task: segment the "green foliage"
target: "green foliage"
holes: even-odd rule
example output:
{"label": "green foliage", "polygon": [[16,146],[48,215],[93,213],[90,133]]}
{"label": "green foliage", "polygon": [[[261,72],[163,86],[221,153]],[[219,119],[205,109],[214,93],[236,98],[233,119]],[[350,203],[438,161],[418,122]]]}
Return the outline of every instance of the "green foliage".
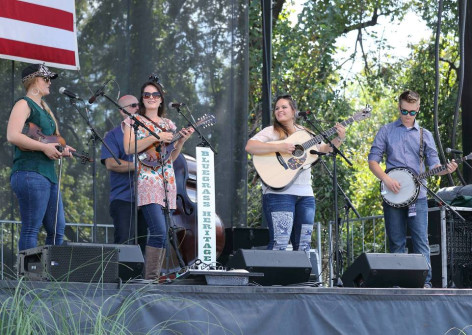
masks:
{"label": "green foliage", "polygon": [[[181,111],[189,118],[189,111],[196,119],[207,113],[215,115],[217,123],[214,127],[200,130],[220,155],[215,155],[218,214],[227,227],[245,222],[245,211],[237,207],[246,208],[245,158],[244,149],[246,122],[246,114],[238,112],[246,109],[247,95],[246,36],[247,22],[245,1],[200,0],[196,1],[169,0],[109,0],[103,1],[75,0],[80,64],[80,71],[53,69],[59,73],[59,78],[53,81],[51,94],[45,98],[57,117],[62,135],[70,146],[95,158],[95,168],[90,164],[82,165],[77,159],[66,159],[63,168],[61,191],[63,195],[66,221],[92,224],[95,217],[98,224],[108,224],[112,222],[108,212],[109,178],[106,169],[100,161],[101,141],[91,141],[88,121],[101,137],[121,122],[121,117],[116,108],[105,97],[99,97],[91,107],[78,102],[78,110],[69,104],[68,99],[56,92],[62,86],[75,92],[82,98],[87,98],[108,79],[114,79],[106,88],[106,95],[115,100],[118,95],[131,94],[138,96],[142,85],[152,73],[157,74],[166,91],[166,104],[171,101],[183,101],[188,106]],[[15,99],[25,94],[20,82],[21,70],[25,64],[0,59],[0,69],[6,80],[0,82],[0,87],[5,94],[0,104],[0,109],[4,115],[4,126],[0,136],[3,144],[0,148],[0,176],[3,187],[0,197],[4,206],[0,206],[1,217],[19,220],[18,206],[9,186],[12,148],[5,139],[7,119]],[[167,116],[175,122],[178,128],[188,126],[188,121],[174,110],[167,110]],[[195,156],[195,147],[202,142],[195,134],[184,146],[185,153]],[[74,240],[73,236],[67,236],[69,240]]]}
{"label": "green foliage", "polygon": [[[347,139],[341,148],[353,165],[349,166],[339,156],[337,161],[339,183],[362,216],[382,215],[378,181],[368,169],[367,157],[375,135],[381,126],[398,118],[397,96],[405,89],[417,90],[422,97],[419,119],[422,126],[434,133],[435,62],[434,35],[416,45],[410,45],[411,53],[407,59],[399,59],[389,41],[375,34],[370,27],[375,26],[379,17],[383,15],[388,21],[401,20],[408,11],[415,11],[425,19],[429,27],[434,29],[437,22],[437,1],[376,1],[314,0],[307,1],[295,24],[289,18],[291,2],[286,1],[282,12],[274,23],[273,42],[272,91],[274,96],[280,93],[289,93],[297,100],[299,109],[311,109],[324,129],[332,127],[337,120],[342,120],[367,103],[373,106],[373,111],[370,119],[350,125],[347,131]],[[445,1],[440,46],[438,113],[438,131],[437,146],[450,146],[453,134],[452,119],[457,96],[459,58],[457,38],[458,34],[458,17],[457,2]],[[250,32],[250,87],[249,136],[261,129],[260,101],[261,97],[261,44],[252,42],[262,40],[259,1],[251,1],[250,18],[252,28]],[[322,237],[324,241],[327,235],[327,223],[333,220],[333,189],[329,175],[320,163],[313,168],[313,186],[317,203],[316,221],[322,222]],[[363,237],[358,225],[354,223],[355,237],[355,253],[362,252],[360,246],[365,242],[365,251],[385,250],[383,223],[381,219],[374,227],[372,222],[363,226]],[[335,56],[338,51],[336,41],[350,31],[357,31],[358,39],[351,42],[356,45],[355,53],[343,63],[338,64]],[[257,225],[260,221],[260,189],[258,185],[249,183],[248,225]],[[341,76],[340,68],[349,66],[356,56],[363,58],[364,66],[362,71],[346,77]],[[434,177],[427,182],[433,190],[449,185],[446,177]],[[374,39],[375,48],[364,49],[360,42],[367,38]],[[248,171],[249,181],[254,180],[255,171],[251,165]],[[457,141],[461,142],[461,126],[456,133]],[[341,217],[344,204],[341,196],[339,203]],[[332,162],[325,159],[328,169],[332,171]],[[342,227],[342,234],[346,235],[346,226]],[[346,249],[345,238],[342,243]]]}

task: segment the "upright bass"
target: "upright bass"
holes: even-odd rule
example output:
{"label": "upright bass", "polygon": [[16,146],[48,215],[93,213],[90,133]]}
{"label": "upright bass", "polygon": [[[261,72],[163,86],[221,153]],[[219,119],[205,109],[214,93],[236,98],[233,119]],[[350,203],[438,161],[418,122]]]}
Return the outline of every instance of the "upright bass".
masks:
{"label": "upright bass", "polygon": [[[176,229],[177,240],[176,242],[185,265],[191,265],[196,261],[198,254],[198,241],[197,208],[196,169],[196,162],[194,158],[188,155],[180,154],[173,163],[177,189],[177,207],[172,216],[171,229]],[[223,250],[225,241],[224,227],[222,221],[217,214],[215,220],[216,243],[217,255],[219,256]],[[178,270],[178,261],[173,250],[172,264],[162,265],[166,273],[174,272]]]}

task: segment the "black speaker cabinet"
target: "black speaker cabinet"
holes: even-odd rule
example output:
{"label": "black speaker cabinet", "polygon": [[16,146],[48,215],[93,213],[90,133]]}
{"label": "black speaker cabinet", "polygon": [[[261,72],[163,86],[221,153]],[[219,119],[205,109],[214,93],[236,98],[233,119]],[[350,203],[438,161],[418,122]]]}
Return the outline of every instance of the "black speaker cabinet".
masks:
{"label": "black speaker cabinet", "polygon": [[23,276],[30,280],[81,282],[101,282],[110,283],[119,281],[118,272],[118,249],[113,247],[104,246],[80,246],[66,245],[56,246],[48,245],[24,250],[19,253],[19,276]]}
{"label": "black speaker cabinet", "polygon": [[144,258],[141,250],[139,245],[115,244],[105,244],[83,243],[64,242],[63,246],[64,245],[73,246],[88,247],[93,246],[99,247],[103,246],[115,248],[118,250],[118,264],[119,278],[124,282],[129,280],[138,278],[142,276],[144,267]]}
{"label": "black speaker cabinet", "polygon": [[225,228],[225,243],[223,251],[219,257],[218,262],[224,265],[227,263],[229,256],[239,249],[265,248],[269,242],[269,233],[268,228],[235,227],[236,228]]}
{"label": "black speaker cabinet", "polygon": [[309,281],[312,266],[308,257],[304,251],[294,251],[262,250],[252,249],[250,250],[240,249],[228,259],[227,267],[237,269],[245,269],[251,272],[260,272],[264,273],[264,277],[253,277],[254,281],[264,286],[277,285],[286,285],[305,282]]}
{"label": "black speaker cabinet", "polygon": [[342,277],[342,282],[345,287],[372,287],[383,288],[392,287],[423,288],[428,271],[428,265],[423,255],[419,254],[401,254],[379,253],[362,253],[344,273]]}

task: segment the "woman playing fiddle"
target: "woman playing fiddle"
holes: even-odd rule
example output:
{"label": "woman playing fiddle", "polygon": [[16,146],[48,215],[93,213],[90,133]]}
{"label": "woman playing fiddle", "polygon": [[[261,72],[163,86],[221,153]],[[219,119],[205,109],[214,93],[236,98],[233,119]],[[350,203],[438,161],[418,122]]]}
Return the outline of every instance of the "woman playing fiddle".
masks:
{"label": "woman playing fiddle", "polygon": [[11,186],[18,199],[22,224],[19,242],[19,251],[36,247],[38,235],[41,225],[44,225],[47,234],[46,245],[60,245],[63,240],[65,221],[62,199],[58,189],[58,180],[55,170],[55,162],[61,158],[69,156],[74,149],[68,146],[64,148],[60,147],[60,143],[46,143],[35,140],[22,133],[25,125],[31,123],[42,129],[42,133],[47,136],[59,135],[57,120],[43,98],[50,93],[51,80],[57,78],[57,74],[50,71],[45,65],[39,64],[27,66],[22,72],[22,82],[26,90],[26,95],[16,102],[11,112],[7,128],[7,140],[14,145],[14,156],[11,179]]}
{"label": "woman playing fiddle", "polygon": [[[158,279],[165,255],[165,247],[167,234],[164,210],[166,198],[168,202],[169,209],[175,209],[177,192],[173,166],[173,162],[179,154],[185,142],[193,132],[193,128],[180,130],[181,138],[174,143],[174,149],[166,161],[153,168],[139,162],[137,202],[142,211],[149,230],[149,237],[145,253],[146,257],[145,264],[145,279]],[[153,145],[157,146],[158,156],[165,156],[166,145],[173,140],[176,127],[172,121],[164,117],[165,111],[164,95],[161,85],[150,80],[142,86],[139,101],[139,110],[135,117],[158,135],[159,139],[151,135],[146,129],[139,127],[137,133],[137,151],[141,153]],[[135,154],[135,138],[131,125],[133,121],[129,118],[122,122],[129,127],[124,127],[124,147],[127,154]]]}

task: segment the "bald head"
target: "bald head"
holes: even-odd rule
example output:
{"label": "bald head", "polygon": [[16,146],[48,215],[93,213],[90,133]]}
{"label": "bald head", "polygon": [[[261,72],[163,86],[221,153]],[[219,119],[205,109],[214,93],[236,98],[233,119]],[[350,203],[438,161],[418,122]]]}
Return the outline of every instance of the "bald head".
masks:
{"label": "bald head", "polygon": [[[125,109],[128,113],[133,114],[134,114],[138,111],[139,107],[139,102],[137,98],[135,96],[131,95],[124,95],[118,100],[118,104]],[[128,116],[120,110],[121,113],[124,119]],[[131,106],[133,103],[134,107]]]}

